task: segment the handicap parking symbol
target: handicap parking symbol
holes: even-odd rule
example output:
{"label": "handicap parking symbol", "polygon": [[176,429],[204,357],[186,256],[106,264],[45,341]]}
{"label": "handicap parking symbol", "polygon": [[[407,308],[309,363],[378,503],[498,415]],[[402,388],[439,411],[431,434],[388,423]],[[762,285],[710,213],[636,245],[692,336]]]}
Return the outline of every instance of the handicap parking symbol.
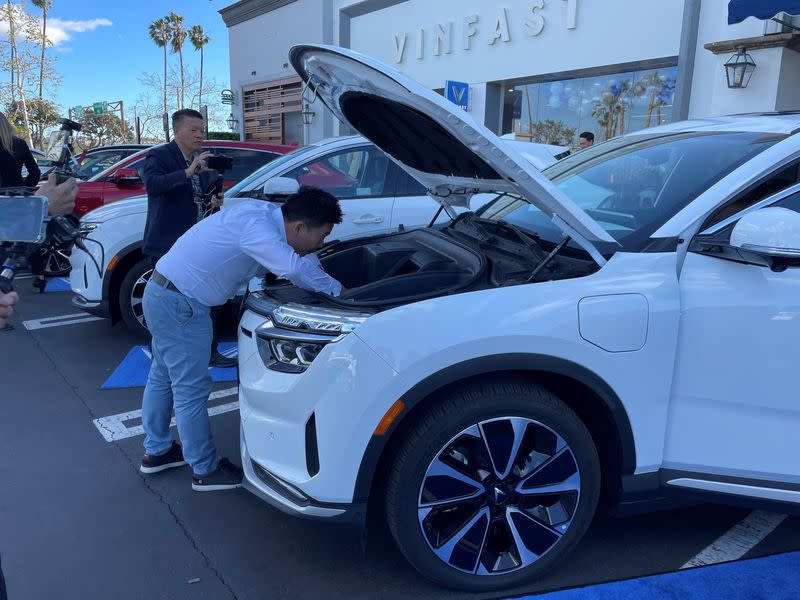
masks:
{"label": "handicap parking symbol", "polygon": [[[134,387],[144,387],[146,384],[152,358],[148,346],[134,346],[101,387],[101,389],[110,389]],[[210,367],[209,371],[213,382],[227,382],[236,381],[236,368],[224,368]],[[229,358],[235,358],[238,354],[237,344],[233,342],[219,343],[218,351],[223,355]]]}

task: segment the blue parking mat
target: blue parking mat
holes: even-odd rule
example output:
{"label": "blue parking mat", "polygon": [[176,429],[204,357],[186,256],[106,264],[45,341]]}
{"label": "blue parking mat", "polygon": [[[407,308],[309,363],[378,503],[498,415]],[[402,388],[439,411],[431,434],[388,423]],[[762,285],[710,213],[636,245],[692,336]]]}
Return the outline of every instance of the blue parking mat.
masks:
{"label": "blue parking mat", "polygon": [[45,293],[52,292],[66,292],[71,291],[69,280],[65,278],[55,278],[47,281],[45,289]]}
{"label": "blue parking mat", "polygon": [[[101,389],[109,389],[135,387],[144,387],[147,381],[151,360],[148,346],[134,346],[127,355],[101,387]],[[209,368],[213,382],[225,382],[236,381],[236,368]],[[237,353],[237,347],[235,342],[219,343],[219,352],[228,357],[234,357]]]}
{"label": "blue parking mat", "polygon": [[783,554],[679,571],[665,574],[523,597],[523,600],[625,600],[631,599],[674,600],[690,599],[697,600],[795,600],[800,597],[800,552]]}

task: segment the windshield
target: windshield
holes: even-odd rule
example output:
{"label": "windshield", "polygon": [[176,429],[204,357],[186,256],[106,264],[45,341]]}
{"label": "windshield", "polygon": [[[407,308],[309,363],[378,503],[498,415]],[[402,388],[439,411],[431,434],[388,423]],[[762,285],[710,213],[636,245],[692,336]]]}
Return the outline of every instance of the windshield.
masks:
{"label": "windshield", "polygon": [[255,183],[273,169],[280,168],[288,162],[293,161],[296,157],[304,155],[317,148],[312,145],[296,149],[264,165],[230,188],[225,193],[225,197],[237,197],[248,196],[251,188]]}
{"label": "windshield", "polygon": [[[623,137],[587,149],[564,159],[542,172],[620,243],[615,250],[640,251],[647,245],[651,234],[690,202],[723,177],[786,136],[753,132],[689,132],[642,136]],[[487,206],[479,216],[487,219],[504,220],[528,231],[535,232],[548,241],[557,242],[561,237],[561,231],[548,216],[532,205],[520,199],[505,197]],[[615,251],[610,244],[600,250]]]}

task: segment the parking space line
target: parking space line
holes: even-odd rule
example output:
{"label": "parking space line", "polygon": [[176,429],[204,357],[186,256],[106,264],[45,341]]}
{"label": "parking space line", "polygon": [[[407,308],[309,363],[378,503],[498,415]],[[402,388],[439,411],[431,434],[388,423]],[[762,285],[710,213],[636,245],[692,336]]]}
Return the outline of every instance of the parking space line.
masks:
{"label": "parking space line", "polygon": [[[130,427],[126,425],[127,421],[141,418],[143,412],[139,409],[93,420],[94,425],[107,442],[113,442],[132,437],[144,435],[143,425],[138,425]],[[238,400],[230,403],[215,406],[208,408],[208,415],[212,416],[238,410]],[[210,401],[238,394],[238,386],[211,393],[209,397]],[[169,427],[177,426],[174,416]]]}
{"label": "parking space line", "polygon": [[781,524],[787,515],[756,510],[720,537],[681,567],[682,569],[738,560],[765,538]]}
{"label": "parking space line", "polygon": [[46,328],[56,327],[100,320],[103,318],[89,315],[83,312],[71,314],[23,321],[23,326],[28,330],[36,330]]}

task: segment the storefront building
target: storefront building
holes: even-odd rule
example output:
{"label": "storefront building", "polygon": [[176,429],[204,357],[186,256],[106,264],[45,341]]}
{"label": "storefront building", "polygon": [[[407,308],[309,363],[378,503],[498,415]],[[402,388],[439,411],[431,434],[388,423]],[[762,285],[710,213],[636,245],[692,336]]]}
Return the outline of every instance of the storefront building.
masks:
{"label": "storefront building", "polygon": [[[318,101],[303,109],[302,85],[286,59],[289,47],[301,43],[324,43],[348,47],[385,62],[432,89],[445,94],[493,131],[535,141],[575,144],[580,132],[591,131],[598,140],[676,120],[734,113],[800,109],[800,47],[789,16],[783,15],[786,25],[751,18],[734,26],[727,23],[727,0],[391,0],[243,0],[220,11],[228,27],[232,86],[241,100],[233,108],[243,139],[306,143],[347,132]],[[757,65],[746,88],[728,88],[724,63],[743,45]]]}

